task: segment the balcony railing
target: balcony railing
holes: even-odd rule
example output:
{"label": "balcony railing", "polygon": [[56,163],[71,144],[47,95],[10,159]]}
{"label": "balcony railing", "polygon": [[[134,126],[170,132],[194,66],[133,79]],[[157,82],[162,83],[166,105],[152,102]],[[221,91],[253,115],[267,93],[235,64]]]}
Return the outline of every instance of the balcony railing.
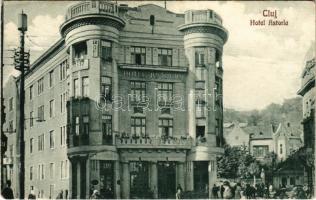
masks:
{"label": "balcony railing", "polygon": [[4,158],[3,159],[3,165],[12,165],[13,164],[13,160],[12,157],[6,157]]}
{"label": "balcony railing", "polygon": [[118,16],[118,9],[117,5],[110,2],[88,1],[90,2],[82,2],[75,5],[69,8],[67,12],[66,19],[67,20],[81,15],[90,14],[108,14],[116,16]]}
{"label": "balcony railing", "polygon": [[190,149],[192,146],[192,138],[182,137],[121,137],[117,136],[115,139],[115,143],[118,149],[119,148],[175,148]]}
{"label": "balcony railing", "polygon": [[85,69],[89,69],[89,61],[88,59],[80,58],[74,58],[73,60],[73,64],[72,71],[75,71]]}
{"label": "balcony railing", "polygon": [[206,22],[211,23],[222,24],[222,20],[220,16],[213,11],[211,10],[190,10],[185,12],[185,24],[192,23],[204,23]]}

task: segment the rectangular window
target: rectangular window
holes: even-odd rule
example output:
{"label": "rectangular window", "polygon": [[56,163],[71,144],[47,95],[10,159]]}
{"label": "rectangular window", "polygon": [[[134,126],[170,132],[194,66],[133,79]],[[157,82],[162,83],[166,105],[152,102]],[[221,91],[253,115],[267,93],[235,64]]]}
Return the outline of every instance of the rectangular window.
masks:
{"label": "rectangular window", "polygon": [[45,176],[45,172],[44,165],[43,163],[41,166],[41,179],[44,180]]}
{"label": "rectangular window", "polygon": [[132,64],[143,65],[146,63],[146,48],[144,47],[131,47],[131,62]]}
{"label": "rectangular window", "polygon": [[33,138],[30,138],[30,153],[34,152],[33,151]]}
{"label": "rectangular window", "polygon": [[79,117],[76,117],[75,120],[75,133],[78,137],[79,133]]}
{"label": "rectangular window", "polygon": [[12,96],[9,100],[9,111],[12,111],[13,109],[13,98]]}
{"label": "rectangular window", "polygon": [[111,43],[107,41],[101,41],[101,57],[107,60],[111,59],[112,58]]}
{"label": "rectangular window", "polygon": [[134,102],[145,102],[146,96],[146,82],[132,81],[130,82],[131,90],[131,101]]}
{"label": "rectangular window", "polygon": [[73,45],[74,54],[73,54],[75,59],[85,59],[87,54],[87,42],[85,41],[81,42],[80,42]]}
{"label": "rectangular window", "polygon": [[34,123],[33,122],[33,111],[31,111],[30,114],[30,127],[33,127]]}
{"label": "rectangular window", "polygon": [[59,72],[60,80],[64,80],[66,78],[68,65],[68,60],[65,60],[59,64]]}
{"label": "rectangular window", "polygon": [[43,134],[39,136],[38,137],[38,151],[43,151],[44,149],[44,134]]}
{"label": "rectangular window", "polygon": [[169,137],[173,135],[173,119],[159,119],[159,135],[162,136]]}
{"label": "rectangular window", "polygon": [[63,111],[63,106],[64,108],[63,103],[63,94],[61,94],[60,97],[60,108],[61,114]]}
{"label": "rectangular window", "polygon": [[102,98],[110,102],[112,99],[112,79],[113,78],[109,77],[102,76],[101,79],[101,94]]}
{"label": "rectangular window", "polygon": [[168,49],[160,48],[158,50],[158,64],[164,66],[172,66],[172,49]]}
{"label": "rectangular window", "polygon": [[54,70],[51,70],[49,73],[49,87],[52,87],[54,84]]}
{"label": "rectangular window", "polygon": [[43,77],[39,79],[38,82],[38,95],[40,95],[44,90],[44,77]]}
{"label": "rectangular window", "polygon": [[53,130],[49,132],[50,136],[50,147],[52,150],[55,146],[55,135]]}
{"label": "rectangular window", "polygon": [[205,63],[205,56],[204,51],[202,52],[196,52],[195,55],[195,65],[204,65]]}
{"label": "rectangular window", "polygon": [[74,79],[74,96],[77,97],[79,96],[79,83],[78,79]]}
{"label": "rectangular window", "polygon": [[55,167],[54,163],[50,163],[49,169],[50,179],[53,179],[55,174]]}
{"label": "rectangular window", "polygon": [[171,83],[158,83],[158,92],[157,94],[158,102],[172,102],[173,96],[173,84]]}
{"label": "rectangular window", "polygon": [[31,166],[30,169],[30,180],[33,180],[33,166]]}
{"label": "rectangular window", "polygon": [[12,133],[13,133],[14,129],[13,131],[14,127],[13,129],[13,120],[9,121],[9,132]]}
{"label": "rectangular window", "polygon": [[132,117],[131,120],[131,132],[132,136],[144,136],[142,137],[146,136],[146,121],[145,117]]}
{"label": "rectangular window", "polygon": [[65,172],[64,167],[65,169],[64,165],[64,161],[61,161],[60,171],[61,177],[61,179],[64,179],[65,177]]}
{"label": "rectangular window", "polygon": [[87,97],[89,96],[89,78],[87,77],[83,77],[82,80],[82,96]]}
{"label": "rectangular window", "polygon": [[256,145],[258,146],[253,146],[253,156],[256,157],[263,157],[267,154],[269,149],[268,145]]}
{"label": "rectangular window", "polygon": [[83,116],[83,134],[84,134],[88,135],[89,133],[89,116]]}
{"label": "rectangular window", "polygon": [[33,85],[31,85],[30,88],[30,94],[29,92],[30,100],[34,99],[33,98]]}
{"label": "rectangular window", "polygon": [[110,115],[102,115],[102,132],[103,140],[103,144],[112,144],[112,116]]}
{"label": "rectangular window", "polygon": [[39,107],[38,108],[38,119],[39,121],[43,121],[44,119],[44,105],[43,105]]}
{"label": "rectangular window", "polygon": [[66,160],[65,163],[65,178],[68,178],[68,160]]}
{"label": "rectangular window", "polygon": [[55,113],[54,115],[55,111],[55,104],[54,100],[51,100],[49,103],[49,114],[50,118],[54,117]]}
{"label": "rectangular window", "polygon": [[67,138],[66,133],[66,126],[62,126],[61,128],[60,126],[60,142],[61,146],[65,146]]}
{"label": "rectangular window", "polygon": [[197,103],[196,104],[196,118],[202,118],[206,117],[206,111],[205,102],[199,102]]}

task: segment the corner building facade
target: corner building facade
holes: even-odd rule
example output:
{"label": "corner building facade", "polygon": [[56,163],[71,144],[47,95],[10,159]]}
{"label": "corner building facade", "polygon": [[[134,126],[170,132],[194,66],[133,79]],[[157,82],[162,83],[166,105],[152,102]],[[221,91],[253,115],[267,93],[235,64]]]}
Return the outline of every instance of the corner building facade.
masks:
{"label": "corner building facade", "polygon": [[[222,66],[223,45],[227,40],[228,34],[222,25],[222,19],[212,10],[187,11],[183,14],[176,14],[156,5],[149,4],[134,8],[109,2],[79,2],[68,9],[66,20],[60,27],[62,38],[36,62],[30,71],[28,79],[34,79],[38,85],[42,76],[49,76],[43,86],[45,92],[51,95],[45,88],[50,82],[49,69],[42,68],[49,65],[59,67],[57,75],[62,81],[55,87],[62,91],[55,103],[56,113],[65,108],[64,114],[54,120],[60,122],[60,140],[65,127],[67,134],[67,143],[66,152],[61,152],[57,155],[67,155],[69,172],[66,177],[68,181],[69,198],[89,198],[93,190],[97,189],[103,198],[174,198],[177,185],[181,185],[184,191],[196,191],[207,195],[216,180],[216,157],[223,153],[222,145],[223,141]],[[56,65],[55,58],[65,58],[65,65]],[[44,108],[50,112],[51,104]],[[35,64],[46,61],[43,65]]]}

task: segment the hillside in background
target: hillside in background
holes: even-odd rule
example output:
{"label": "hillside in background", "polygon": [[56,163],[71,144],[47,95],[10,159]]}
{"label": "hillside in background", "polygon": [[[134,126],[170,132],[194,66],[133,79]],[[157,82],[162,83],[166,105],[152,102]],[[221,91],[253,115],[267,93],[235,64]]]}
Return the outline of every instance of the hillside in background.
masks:
{"label": "hillside in background", "polygon": [[235,122],[235,121],[240,122],[246,122],[250,125],[256,126],[256,125],[261,123],[269,125],[270,124],[277,124],[283,121],[291,123],[291,125],[295,126],[299,128],[301,127],[302,115],[302,98],[297,97],[295,98],[287,99],[281,104],[274,104],[276,103],[271,104],[262,110],[258,111],[259,110],[245,111],[237,111],[233,109],[224,109],[224,123]]}

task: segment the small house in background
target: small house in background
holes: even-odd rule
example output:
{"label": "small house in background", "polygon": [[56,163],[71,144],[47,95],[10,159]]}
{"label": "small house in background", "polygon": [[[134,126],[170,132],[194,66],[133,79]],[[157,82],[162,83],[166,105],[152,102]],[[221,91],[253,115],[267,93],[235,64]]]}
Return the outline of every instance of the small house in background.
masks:
{"label": "small house in background", "polygon": [[270,126],[260,125],[252,127],[249,127],[246,129],[250,135],[249,146],[250,153],[258,160],[263,160],[269,152],[275,152],[278,161],[282,161],[286,160],[289,156],[303,145],[301,138],[301,132],[297,127],[292,127],[290,123],[281,123],[277,126]]}
{"label": "small house in background", "polygon": [[304,166],[301,159],[299,150],[298,152],[297,150],[296,152],[290,155],[285,161],[280,163],[275,171],[273,175],[273,185],[277,188],[286,188],[295,186],[300,185],[304,185]]}
{"label": "small house in background", "polygon": [[248,147],[249,143],[249,134],[243,130],[247,125],[247,123],[243,123],[236,122],[232,123],[224,123],[224,136],[226,143],[230,145],[231,146],[241,146]]}

